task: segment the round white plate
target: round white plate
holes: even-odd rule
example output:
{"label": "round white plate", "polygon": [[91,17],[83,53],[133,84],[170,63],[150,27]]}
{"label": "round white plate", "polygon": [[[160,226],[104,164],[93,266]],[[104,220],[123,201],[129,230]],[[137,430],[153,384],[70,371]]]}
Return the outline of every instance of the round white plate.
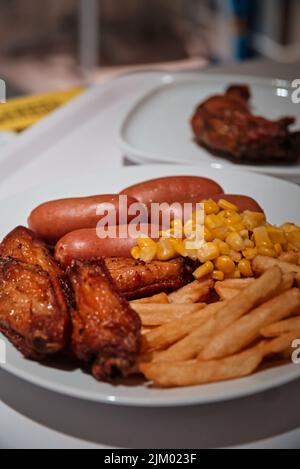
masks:
{"label": "round white plate", "polygon": [[294,129],[300,129],[300,104],[293,103],[292,94],[295,90],[288,81],[235,76],[227,76],[188,73],[182,74],[167,74],[161,78],[161,83],[134,104],[131,110],[122,123],[119,133],[119,145],[124,154],[138,163],[206,164],[213,168],[232,168],[256,172],[283,178],[290,181],[300,183],[300,158],[298,164],[290,165],[238,165],[224,158],[214,156],[204,149],[194,143],[190,122],[192,116],[197,106],[210,96],[224,92],[228,84],[245,83],[250,86],[252,95],[251,105],[254,113],[260,115],[274,119],[284,116],[296,116],[297,122]]}
{"label": "round white plate", "polygon": [[[56,198],[117,192],[130,184],[157,177],[172,175],[200,175],[214,179],[223,186],[226,192],[249,195],[255,198],[265,209],[271,222],[280,224],[286,221],[293,221],[300,224],[299,202],[300,198],[300,187],[286,182],[254,174],[230,170],[219,170],[198,166],[194,167],[183,166],[161,165],[123,169],[118,172],[103,172],[76,179],[61,181],[51,185],[43,185],[0,201],[1,224],[0,233],[1,238],[19,224],[25,224],[29,212],[39,203]],[[114,386],[109,384],[96,382],[92,377],[77,369],[61,369],[25,360],[6,340],[7,350],[6,364],[1,366],[6,370],[23,379],[47,389],[75,397],[98,402],[134,406],[182,406],[229,400],[257,393],[287,383],[300,377],[300,367],[292,364],[260,372],[248,378],[222,383],[178,389],[163,390],[153,389],[144,384],[135,384]]]}

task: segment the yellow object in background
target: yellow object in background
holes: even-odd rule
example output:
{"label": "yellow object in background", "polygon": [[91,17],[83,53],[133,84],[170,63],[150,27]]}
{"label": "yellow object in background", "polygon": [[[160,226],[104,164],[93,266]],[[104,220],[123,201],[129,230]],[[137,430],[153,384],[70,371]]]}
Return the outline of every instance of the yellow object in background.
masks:
{"label": "yellow object in background", "polygon": [[70,90],[54,92],[40,95],[36,95],[10,99],[7,103],[0,104],[0,131],[22,131],[36,123],[59,107],[71,100],[83,92],[85,88],[74,88]]}

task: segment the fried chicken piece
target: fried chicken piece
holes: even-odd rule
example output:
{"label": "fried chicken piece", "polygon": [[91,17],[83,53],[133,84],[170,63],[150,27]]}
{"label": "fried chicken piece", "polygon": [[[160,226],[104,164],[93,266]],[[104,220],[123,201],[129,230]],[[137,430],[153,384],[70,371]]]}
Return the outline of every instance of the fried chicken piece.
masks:
{"label": "fried chicken piece", "polygon": [[0,257],[0,330],[26,358],[40,360],[61,350],[66,345],[66,339],[68,320],[66,309],[62,309],[61,300],[58,296],[49,274],[37,266],[28,264],[8,258]]}
{"label": "fried chicken piece", "polygon": [[180,258],[166,262],[156,261],[146,263],[128,258],[105,258],[104,261],[117,287],[124,295],[128,299],[135,299],[153,295],[162,292],[172,291],[180,288],[190,281],[192,281],[192,275],[187,266],[184,259]]}
{"label": "fried chicken piece", "polygon": [[48,273],[50,277],[57,296],[57,299],[63,311],[66,310],[66,299],[68,302],[72,301],[65,274],[54,259],[45,243],[38,238],[32,231],[20,225],[5,237],[0,246],[0,256],[4,257],[8,257],[25,263],[31,265],[39,266],[44,271]]}
{"label": "fried chicken piece", "polygon": [[287,117],[274,121],[252,114],[248,103],[251,96],[248,86],[231,86],[224,95],[217,95],[210,98],[199,106],[192,118],[191,124],[197,143],[217,155],[228,157],[239,163],[245,162],[266,164],[271,162],[276,163],[294,163],[300,156],[300,132],[290,132],[289,127],[296,122],[294,117]]}
{"label": "fried chicken piece", "polygon": [[75,294],[77,308],[72,311],[73,332],[72,341],[73,351],[77,358],[92,365],[92,375],[99,380],[110,381],[118,377],[125,377],[134,365],[139,351],[140,343],[141,324],[140,319],[117,289],[103,261],[99,260],[92,262],[75,261],[69,271],[70,278]]}

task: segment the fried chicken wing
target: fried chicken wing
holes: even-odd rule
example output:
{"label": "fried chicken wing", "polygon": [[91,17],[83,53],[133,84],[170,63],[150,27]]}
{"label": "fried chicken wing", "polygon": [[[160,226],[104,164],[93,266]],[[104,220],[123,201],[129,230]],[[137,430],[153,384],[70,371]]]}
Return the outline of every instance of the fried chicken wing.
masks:
{"label": "fried chicken wing", "polygon": [[217,95],[210,98],[199,106],[192,118],[191,124],[197,143],[217,155],[228,157],[239,163],[250,162],[265,164],[270,162],[287,163],[295,163],[300,156],[300,132],[292,132],[289,128],[296,120],[292,117],[287,117],[274,121],[252,114],[250,109],[249,100],[251,96],[248,86],[230,86],[225,95]]}
{"label": "fried chicken wing", "polygon": [[105,258],[104,261],[118,289],[125,295],[127,299],[135,299],[156,294],[161,292],[172,291],[180,288],[193,279],[191,273],[185,263],[184,259],[177,259],[166,262],[156,261],[147,264],[143,262],[128,258]]}
{"label": "fried chicken wing", "polygon": [[26,264],[39,266],[41,269],[49,274],[59,302],[64,311],[66,308],[66,299],[70,302],[70,294],[65,274],[54,259],[45,243],[38,238],[32,231],[20,225],[5,237],[0,246],[0,256],[7,257],[26,263]]}
{"label": "fried chicken wing", "polygon": [[141,323],[139,317],[130,307],[124,297],[120,294],[111,277],[103,261],[99,260],[92,263],[76,261],[69,271],[71,281],[75,294],[77,308],[72,311],[73,332],[72,341],[73,351],[77,358],[91,364],[93,376],[99,380],[110,381],[114,378],[126,376],[136,361],[140,345],[140,337]]}
{"label": "fried chicken wing", "polygon": [[59,351],[65,346],[68,318],[66,311],[61,309],[61,302],[57,295],[49,274],[37,266],[28,264],[8,258],[0,257],[0,330],[16,347],[25,357],[33,359],[40,360]]}

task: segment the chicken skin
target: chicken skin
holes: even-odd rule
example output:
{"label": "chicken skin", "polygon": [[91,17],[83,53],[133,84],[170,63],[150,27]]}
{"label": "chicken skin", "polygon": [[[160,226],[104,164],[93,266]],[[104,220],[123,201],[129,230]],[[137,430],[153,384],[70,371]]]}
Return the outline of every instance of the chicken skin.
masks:
{"label": "chicken skin", "polygon": [[210,98],[200,105],[193,116],[191,123],[196,142],[213,153],[222,156],[228,157],[238,163],[292,163],[297,161],[300,156],[300,132],[292,132],[289,128],[296,120],[292,117],[287,117],[274,121],[251,114],[249,100],[251,96],[249,88],[245,86],[231,86],[224,95],[217,95]]}
{"label": "chicken skin", "polygon": [[184,259],[177,259],[166,262],[154,261],[147,264],[143,262],[128,258],[105,258],[104,261],[119,291],[123,293],[127,299],[135,299],[156,294],[161,292],[172,291],[180,288],[190,281],[192,281],[192,275],[185,263]]}
{"label": "chicken skin", "polygon": [[62,309],[49,275],[39,267],[11,259],[1,257],[0,262],[0,330],[26,358],[40,360],[59,351],[66,345],[66,329],[68,318]]}
{"label": "chicken skin", "polygon": [[41,360],[47,356],[61,351],[66,345],[68,340],[70,321],[67,302],[64,293],[65,285],[64,274],[55,262],[45,244],[38,239],[32,232],[22,227],[18,227],[7,236],[0,246],[0,331],[28,358]]}
{"label": "chicken skin", "polygon": [[135,363],[139,352],[141,324],[140,319],[117,289],[103,261],[89,262],[74,261],[69,273],[72,285],[74,290],[77,308],[72,311],[73,332],[72,339],[73,351],[77,358],[91,365],[93,375],[97,380],[110,381],[118,377],[125,377],[129,372]]}

